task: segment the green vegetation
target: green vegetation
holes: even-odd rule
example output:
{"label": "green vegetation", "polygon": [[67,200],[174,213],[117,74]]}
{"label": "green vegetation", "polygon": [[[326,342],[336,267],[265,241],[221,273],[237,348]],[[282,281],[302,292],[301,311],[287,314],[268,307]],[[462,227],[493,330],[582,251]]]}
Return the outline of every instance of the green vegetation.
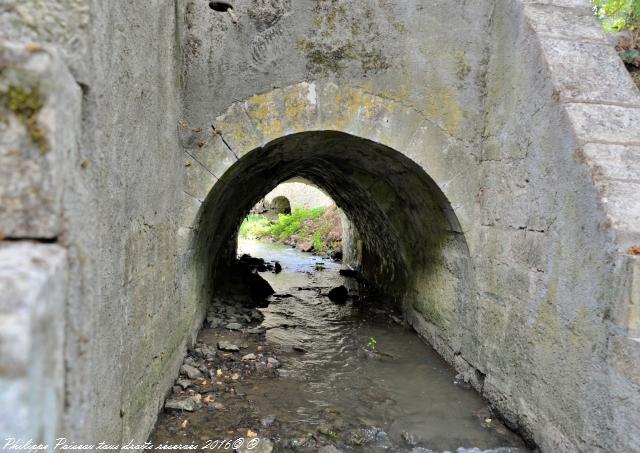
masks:
{"label": "green vegetation", "polygon": [[374,351],[376,350],[377,342],[374,337],[370,337],[368,343],[367,342],[367,347],[370,351]]}
{"label": "green vegetation", "polygon": [[290,214],[280,214],[275,222],[262,215],[249,215],[243,222],[239,230],[240,237],[254,239],[267,239],[278,242],[294,243],[301,241],[312,241],[314,251],[321,252],[328,252],[333,248],[335,239],[331,241],[330,234],[334,226],[334,222],[339,221],[337,217],[323,207],[307,209],[296,209]]}
{"label": "green vegetation", "polygon": [[305,221],[309,220],[316,221],[321,217],[325,210],[325,208],[321,208],[303,209],[296,209],[290,214],[279,214],[277,222],[274,223],[270,231],[270,235],[277,240],[283,241],[293,236],[308,237],[310,233]]}
{"label": "green vegetation", "polygon": [[239,233],[240,237],[254,239],[259,239],[270,235],[270,231],[273,224],[265,216],[252,214],[247,217],[240,226]]}
{"label": "green vegetation", "polygon": [[[640,68],[640,0],[592,0],[594,12],[607,32],[627,32],[620,39],[616,47],[622,60],[630,67]],[[638,84],[640,80],[637,76],[634,78]]]}
{"label": "green vegetation", "polygon": [[626,31],[624,30],[633,31],[637,30],[640,25],[640,0],[592,0],[592,4],[596,15],[601,22],[605,30],[609,32]]}

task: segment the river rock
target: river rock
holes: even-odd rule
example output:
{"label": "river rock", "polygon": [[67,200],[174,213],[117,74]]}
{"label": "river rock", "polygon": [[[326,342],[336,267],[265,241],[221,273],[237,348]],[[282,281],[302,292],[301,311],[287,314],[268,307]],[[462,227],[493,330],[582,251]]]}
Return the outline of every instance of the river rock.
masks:
{"label": "river rock", "polygon": [[275,415],[267,415],[261,419],[261,425],[265,428],[267,428],[274,424],[276,418]]}
{"label": "river rock", "polygon": [[359,275],[360,274],[356,271],[351,269],[340,269],[339,271],[339,275],[351,278],[357,278]]}
{"label": "river rock", "polygon": [[303,252],[310,252],[314,249],[313,240],[302,239],[297,241],[295,245],[296,247],[297,248]]}
{"label": "river rock", "polygon": [[256,359],[256,355],[253,353],[249,353],[242,357],[241,361],[251,361]]}
{"label": "river rock", "polygon": [[192,381],[188,379],[179,379],[175,382],[183,389],[185,389],[192,385]]}
{"label": "river rock", "polygon": [[250,311],[250,314],[251,320],[256,321],[261,321],[264,319],[264,315],[258,310],[256,309],[254,309]]}
{"label": "river rock", "polygon": [[189,379],[195,379],[202,378],[203,376],[202,372],[193,366],[187,364],[183,364],[180,370],[180,372],[183,374],[189,377]]}
{"label": "river rock", "polygon": [[239,352],[240,348],[236,345],[228,341],[226,341],[222,340],[217,343],[217,348],[220,350],[230,352]]}
{"label": "river rock", "polygon": [[224,320],[218,317],[212,316],[211,316],[207,318],[207,320],[211,328],[216,328],[220,326],[224,323]]}
{"label": "river rock", "polygon": [[348,297],[348,291],[345,286],[341,285],[330,290],[328,294],[329,299],[333,302],[338,303],[345,303]]}
{"label": "river rock", "polygon": [[235,331],[239,331],[242,329],[242,325],[238,323],[234,322],[230,323],[225,326],[226,329]]}
{"label": "river rock", "polygon": [[242,446],[236,449],[236,453],[271,453],[273,450],[273,444],[269,439],[265,438],[259,438],[258,444],[252,449],[250,446],[251,439],[246,439]]}
{"label": "river rock", "polygon": [[277,368],[279,365],[279,361],[276,359],[272,357],[269,357],[267,360],[267,366],[273,368]]}
{"label": "river rock", "polygon": [[169,410],[184,411],[192,412],[200,408],[202,404],[197,400],[193,397],[189,397],[184,399],[168,399],[165,403],[165,409]]}

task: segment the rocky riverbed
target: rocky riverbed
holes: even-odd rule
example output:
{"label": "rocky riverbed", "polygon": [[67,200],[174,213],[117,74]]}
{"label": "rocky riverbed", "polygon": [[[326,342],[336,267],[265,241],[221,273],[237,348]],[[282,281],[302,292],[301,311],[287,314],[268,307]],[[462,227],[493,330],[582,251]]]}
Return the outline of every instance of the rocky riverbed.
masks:
{"label": "rocky riverbed", "polygon": [[[527,451],[521,440],[500,423],[480,397],[402,322],[400,314],[381,300],[375,300],[357,285],[349,272],[339,275],[339,264],[280,246],[245,243],[252,255],[263,255],[282,264],[282,272],[275,273],[268,265],[262,274],[276,290],[266,308],[247,308],[243,300],[230,297],[212,303],[204,327],[186,358],[150,439],[153,444],[192,445],[212,449],[265,452],[314,452],[363,451],[422,452],[443,451],[476,452],[488,450],[498,452]],[[337,303],[328,297],[331,290],[342,285],[347,294]]]}

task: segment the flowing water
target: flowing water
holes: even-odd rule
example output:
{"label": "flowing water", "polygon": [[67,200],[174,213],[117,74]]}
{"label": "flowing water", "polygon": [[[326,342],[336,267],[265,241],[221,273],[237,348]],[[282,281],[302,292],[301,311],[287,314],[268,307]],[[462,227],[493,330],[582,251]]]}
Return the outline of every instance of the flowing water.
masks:
{"label": "flowing water", "polygon": [[[260,435],[270,437],[274,443],[274,451],[316,451],[323,445],[335,446],[341,451],[379,451],[406,452],[496,450],[501,452],[528,451],[521,440],[490,414],[485,400],[463,383],[456,382],[456,372],[411,330],[400,321],[400,315],[383,302],[351,298],[345,305],[338,305],[327,299],[328,290],[339,285],[346,285],[354,296],[359,292],[354,280],[339,275],[340,264],[281,245],[241,240],[238,252],[279,262],[283,269],[280,273],[265,272],[261,274],[277,291],[268,307],[261,310],[265,317],[260,327],[265,328],[264,346],[257,346],[250,342],[244,345],[247,350],[278,351],[279,368],[276,375],[268,379],[247,378],[233,389],[233,396],[241,395],[243,403],[226,404],[227,414],[208,411],[191,416],[191,425],[203,427],[190,434],[202,440],[211,435],[212,426],[224,425],[230,427],[256,425]],[[159,425],[175,426],[183,420],[177,414],[160,418]],[[181,431],[177,428],[172,431],[158,429],[155,440],[167,440]],[[231,339],[245,342],[243,334],[231,333]]]}

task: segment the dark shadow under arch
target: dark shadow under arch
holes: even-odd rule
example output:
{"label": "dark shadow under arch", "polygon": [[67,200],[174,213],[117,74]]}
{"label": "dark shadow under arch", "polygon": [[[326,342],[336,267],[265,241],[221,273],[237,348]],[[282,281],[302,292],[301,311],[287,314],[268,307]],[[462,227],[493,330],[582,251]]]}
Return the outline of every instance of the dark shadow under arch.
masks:
{"label": "dark shadow under arch", "polygon": [[433,323],[444,327],[470,298],[468,249],[458,221],[447,199],[438,186],[421,167],[401,153],[372,141],[335,131],[314,131],[285,136],[247,153],[228,169],[212,189],[201,208],[195,243],[195,265],[201,296],[209,300],[223,283],[225,270],[235,257],[237,231],[240,223],[255,203],[280,183],[297,176],[305,178],[328,193],[354,224],[363,243],[361,269],[366,278],[381,291],[411,306]]}

